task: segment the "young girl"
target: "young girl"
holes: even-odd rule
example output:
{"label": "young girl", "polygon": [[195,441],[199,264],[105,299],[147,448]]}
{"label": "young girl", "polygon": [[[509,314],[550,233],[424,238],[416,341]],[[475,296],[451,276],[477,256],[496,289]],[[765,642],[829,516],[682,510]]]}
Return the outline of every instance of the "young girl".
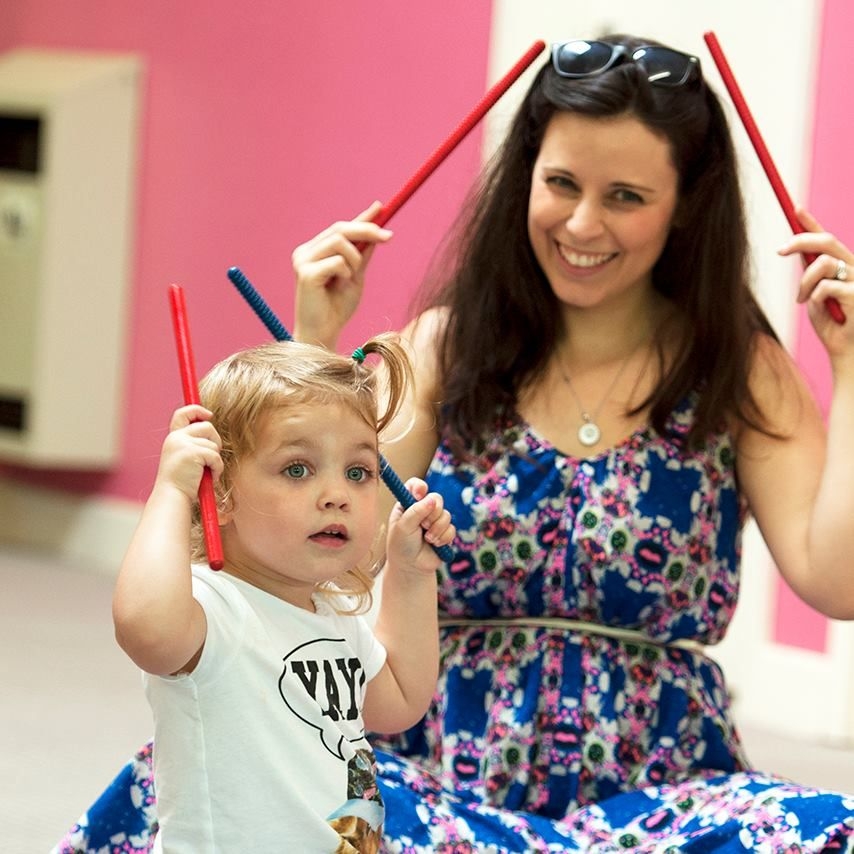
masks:
{"label": "young girl", "polygon": [[[415,723],[427,708],[437,677],[436,555],[431,545],[449,544],[455,532],[441,499],[416,478],[407,484],[418,501],[404,512],[398,504],[389,516],[383,600],[374,635],[360,613],[370,605],[372,575],[377,556],[378,434],[397,411],[410,373],[406,357],[392,336],[377,336],[349,358],[301,343],[276,343],[237,353],[214,367],[200,385],[201,406],[182,406],[173,416],[153,488],[121,568],[113,601],[118,643],[141,668],[155,723],[155,778],[160,826],[158,845],[166,852],[260,851],[341,852],[377,850],[384,812],[365,729],[396,732]],[[219,574],[206,567],[199,520],[192,518],[204,466],[214,473],[225,565]],[[374,373],[360,362],[371,352],[384,358],[390,378],[385,409],[379,414]]]}

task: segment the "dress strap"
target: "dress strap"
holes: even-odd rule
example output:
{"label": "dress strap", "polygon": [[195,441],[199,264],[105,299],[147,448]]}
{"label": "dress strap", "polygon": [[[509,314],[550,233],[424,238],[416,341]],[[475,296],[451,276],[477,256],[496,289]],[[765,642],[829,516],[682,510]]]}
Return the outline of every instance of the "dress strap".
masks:
{"label": "dress strap", "polygon": [[626,642],[658,646],[668,648],[676,648],[694,654],[708,657],[704,646],[699,642],[688,639],[677,639],[666,641],[653,639],[641,631],[598,624],[586,621],[555,617],[485,618],[439,617],[439,628],[454,627],[469,627],[482,626],[486,628],[496,627],[539,628],[548,628],[571,632],[577,632],[607,637]]}

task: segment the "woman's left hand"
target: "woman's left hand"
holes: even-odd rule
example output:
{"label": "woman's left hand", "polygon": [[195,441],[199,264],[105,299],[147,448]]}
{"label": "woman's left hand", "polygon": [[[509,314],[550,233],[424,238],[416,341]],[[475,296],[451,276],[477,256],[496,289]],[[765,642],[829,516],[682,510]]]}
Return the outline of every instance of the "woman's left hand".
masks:
{"label": "woman's left hand", "polygon": [[[779,250],[779,255],[808,254],[816,257],[804,270],[798,290],[797,302],[806,303],[809,316],[814,328],[832,356],[850,352],[854,357],[854,253],[834,235],[826,231],[812,215],[801,207],[795,212],[806,231],[793,236],[789,242]],[[846,322],[840,325],[831,315],[825,303],[829,299],[836,299],[846,318]]]}

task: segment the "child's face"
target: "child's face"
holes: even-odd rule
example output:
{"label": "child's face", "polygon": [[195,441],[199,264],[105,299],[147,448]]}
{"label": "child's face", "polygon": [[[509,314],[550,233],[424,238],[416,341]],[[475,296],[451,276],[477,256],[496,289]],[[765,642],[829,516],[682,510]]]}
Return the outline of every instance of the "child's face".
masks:
{"label": "child's face", "polygon": [[369,553],[377,528],[378,480],[378,450],[376,433],[356,412],[341,404],[310,404],[302,406],[273,409],[261,417],[257,426],[255,451],[237,461],[234,470],[231,509],[220,515],[226,570],[289,602],[313,610],[310,597],[318,582],[328,581],[355,567]]}

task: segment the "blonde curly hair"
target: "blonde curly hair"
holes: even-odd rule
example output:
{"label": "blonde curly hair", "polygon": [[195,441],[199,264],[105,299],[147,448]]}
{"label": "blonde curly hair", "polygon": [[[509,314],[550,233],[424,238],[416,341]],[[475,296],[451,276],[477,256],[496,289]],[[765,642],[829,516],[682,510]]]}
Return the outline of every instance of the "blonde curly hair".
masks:
{"label": "blonde curly hair", "polygon": [[[199,383],[200,403],[212,412],[212,421],[222,440],[223,471],[215,486],[218,507],[228,507],[232,499],[233,476],[240,459],[254,451],[256,428],[260,417],[272,409],[310,404],[342,403],[350,408],[379,434],[399,412],[407,386],[412,383],[411,364],[397,335],[385,332],[370,339],[350,357],[337,354],[318,346],[292,341],[273,342],[238,352],[215,365]],[[375,565],[374,548],[363,563],[318,588],[319,593],[340,598],[341,594],[355,599],[355,605],[344,613],[360,613],[370,608]],[[199,508],[195,506],[191,533],[191,557],[194,562],[207,562],[207,556]],[[385,364],[384,383],[381,396],[377,372],[363,361],[372,354],[379,356]]]}

